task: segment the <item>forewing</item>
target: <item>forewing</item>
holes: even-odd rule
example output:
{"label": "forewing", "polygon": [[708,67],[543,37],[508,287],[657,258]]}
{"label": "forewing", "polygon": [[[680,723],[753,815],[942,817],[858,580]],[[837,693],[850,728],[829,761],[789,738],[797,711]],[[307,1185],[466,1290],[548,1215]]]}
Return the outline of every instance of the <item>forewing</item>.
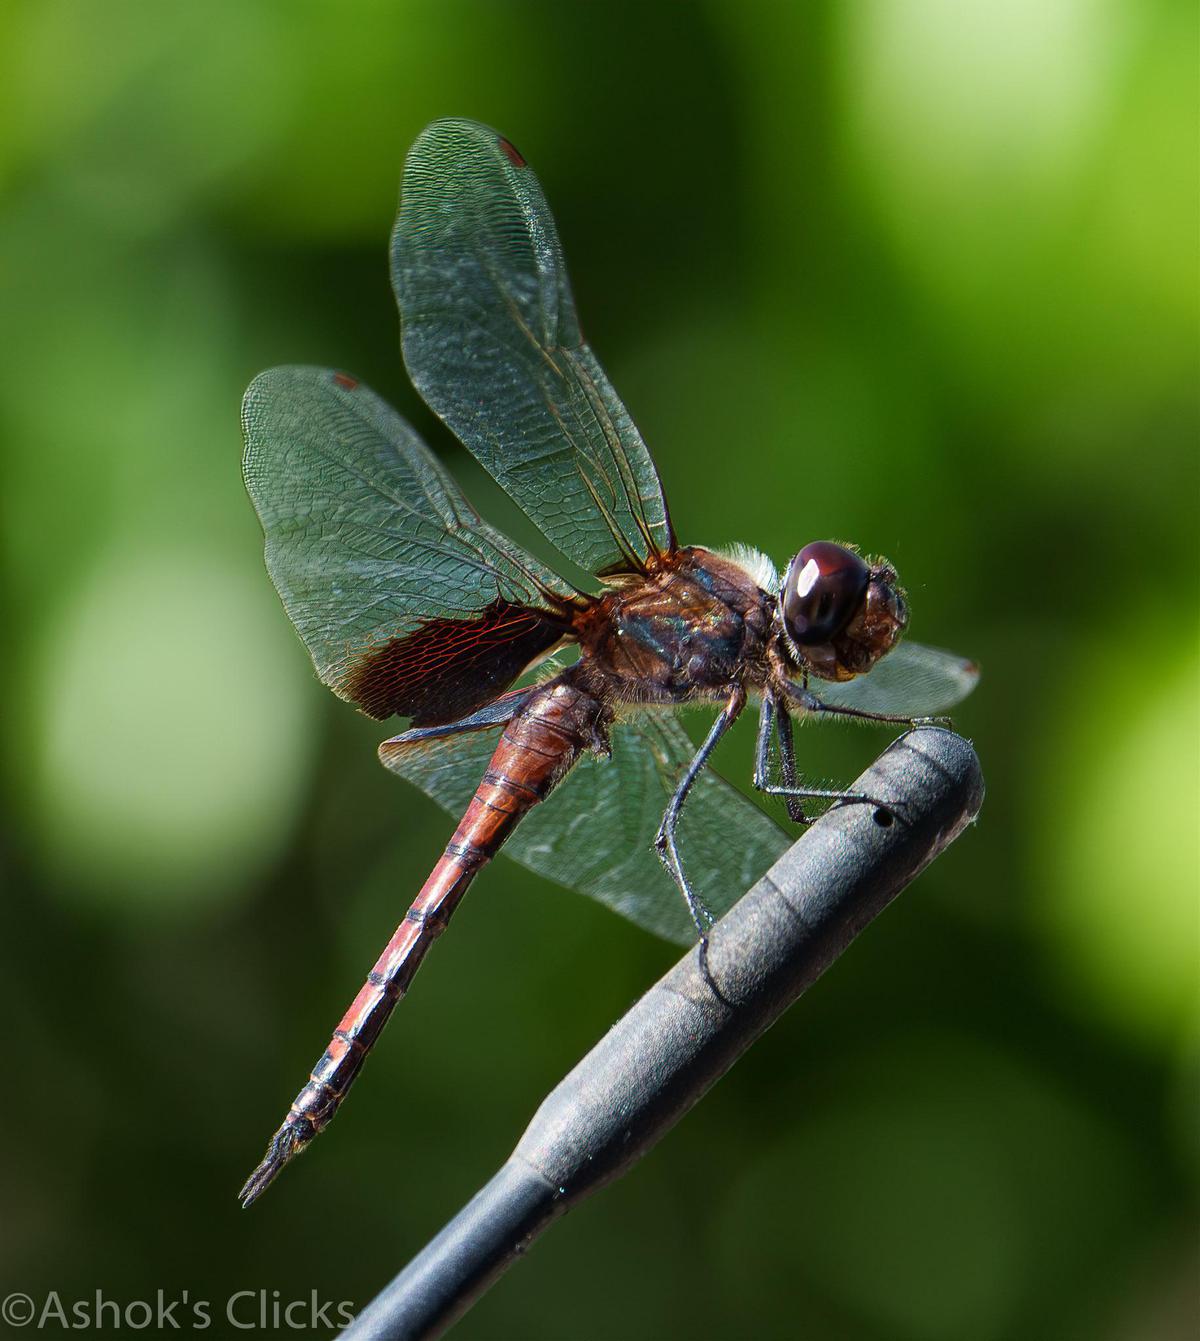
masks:
{"label": "forewing", "polygon": [[[678,722],[667,714],[648,712],[613,727],[611,759],[585,755],[563,783],[524,817],[502,851],[537,874],[596,898],[643,928],[680,944],[691,944],[697,936],[681,895],[656,856],[652,842],[670,797],[696,749]],[[714,913],[723,913],[791,843],[784,829],[710,768],[699,776],[684,806],[678,834],[682,861],[694,888]],[[384,764],[419,787],[456,818],[464,812],[488,765],[499,734],[499,727],[421,741],[409,746],[385,742],[380,751]]]}
{"label": "forewing", "polygon": [[561,613],[574,592],[563,580],[484,522],[407,423],[368,388],[341,374],[318,368],[282,367],[262,374],[249,386],[243,405],[245,483],[264,528],[268,571],[325,684],[378,718],[398,713],[423,721],[451,720],[497,693],[561,636]]}
{"label": "forewing", "polygon": [[392,278],[401,315],[404,357],[410,377],[422,396],[559,550],[589,572],[640,571],[651,556],[674,548],[672,534],[657,472],[640,435],[581,334],[555,225],[537,178],[514,148],[494,131],[469,120],[444,120],[425,128],[408,155],[392,246]]}
{"label": "forewing", "polygon": [[979,678],[979,671],[975,663],[949,652],[905,640],[880,660],[870,672],[842,684],[810,682],[810,687],[823,702],[873,712],[918,717],[932,716],[951,708],[972,692]]}

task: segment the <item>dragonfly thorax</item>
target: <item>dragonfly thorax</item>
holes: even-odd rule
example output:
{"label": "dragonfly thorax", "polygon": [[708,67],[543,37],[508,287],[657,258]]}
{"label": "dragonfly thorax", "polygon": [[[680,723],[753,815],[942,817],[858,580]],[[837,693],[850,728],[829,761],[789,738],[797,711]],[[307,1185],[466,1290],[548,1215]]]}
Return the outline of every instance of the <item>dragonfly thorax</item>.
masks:
{"label": "dragonfly thorax", "polygon": [[673,703],[723,698],[733,683],[758,683],[766,673],[766,652],[774,621],[775,600],[737,560],[696,546],[678,550],[670,563],[607,594],[583,619],[579,633],[586,678],[596,681],[597,688],[616,701]]}

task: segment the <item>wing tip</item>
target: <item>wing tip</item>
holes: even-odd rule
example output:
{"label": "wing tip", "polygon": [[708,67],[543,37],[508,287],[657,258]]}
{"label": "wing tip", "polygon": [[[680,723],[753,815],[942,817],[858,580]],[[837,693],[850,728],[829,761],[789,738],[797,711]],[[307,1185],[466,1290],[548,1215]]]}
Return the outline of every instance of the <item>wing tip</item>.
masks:
{"label": "wing tip", "polygon": [[476,152],[480,151],[494,158],[501,156],[513,169],[528,169],[528,161],[511,140],[489,125],[469,118],[457,117],[438,118],[427,124],[414,141],[407,156],[407,163],[421,160],[428,151],[439,155],[456,150],[461,152],[466,145]]}

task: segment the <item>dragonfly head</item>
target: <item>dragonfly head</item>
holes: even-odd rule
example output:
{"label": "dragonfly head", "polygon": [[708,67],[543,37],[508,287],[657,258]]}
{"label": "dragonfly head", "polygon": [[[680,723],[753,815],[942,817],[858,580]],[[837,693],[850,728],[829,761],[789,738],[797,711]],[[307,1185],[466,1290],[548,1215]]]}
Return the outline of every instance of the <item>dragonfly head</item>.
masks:
{"label": "dragonfly head", "polygon": [[814,542],[804,547],[790,562],[779,593],[780,615],[789,650],[795,662],[826,681],[846,681],[869,669],[897,643],[908,622],[907,604],[894,567],[884,559],[867,561],[853,550],[832,542]]}

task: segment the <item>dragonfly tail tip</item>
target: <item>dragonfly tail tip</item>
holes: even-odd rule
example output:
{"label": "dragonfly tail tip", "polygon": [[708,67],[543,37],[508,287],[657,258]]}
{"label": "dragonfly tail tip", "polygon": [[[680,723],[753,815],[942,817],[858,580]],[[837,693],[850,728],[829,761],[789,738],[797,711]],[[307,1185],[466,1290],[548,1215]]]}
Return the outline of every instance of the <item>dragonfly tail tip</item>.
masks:
{"label": "dragonfly tail tip", "polygon": [[240,1189],[238,1197],[243,1209],[248,1209],[261,1195],[274,1180],[286,1164],[304,1148],[305,1142],[290,1123],[286,1122],[272,1138],[264,1157]]}

